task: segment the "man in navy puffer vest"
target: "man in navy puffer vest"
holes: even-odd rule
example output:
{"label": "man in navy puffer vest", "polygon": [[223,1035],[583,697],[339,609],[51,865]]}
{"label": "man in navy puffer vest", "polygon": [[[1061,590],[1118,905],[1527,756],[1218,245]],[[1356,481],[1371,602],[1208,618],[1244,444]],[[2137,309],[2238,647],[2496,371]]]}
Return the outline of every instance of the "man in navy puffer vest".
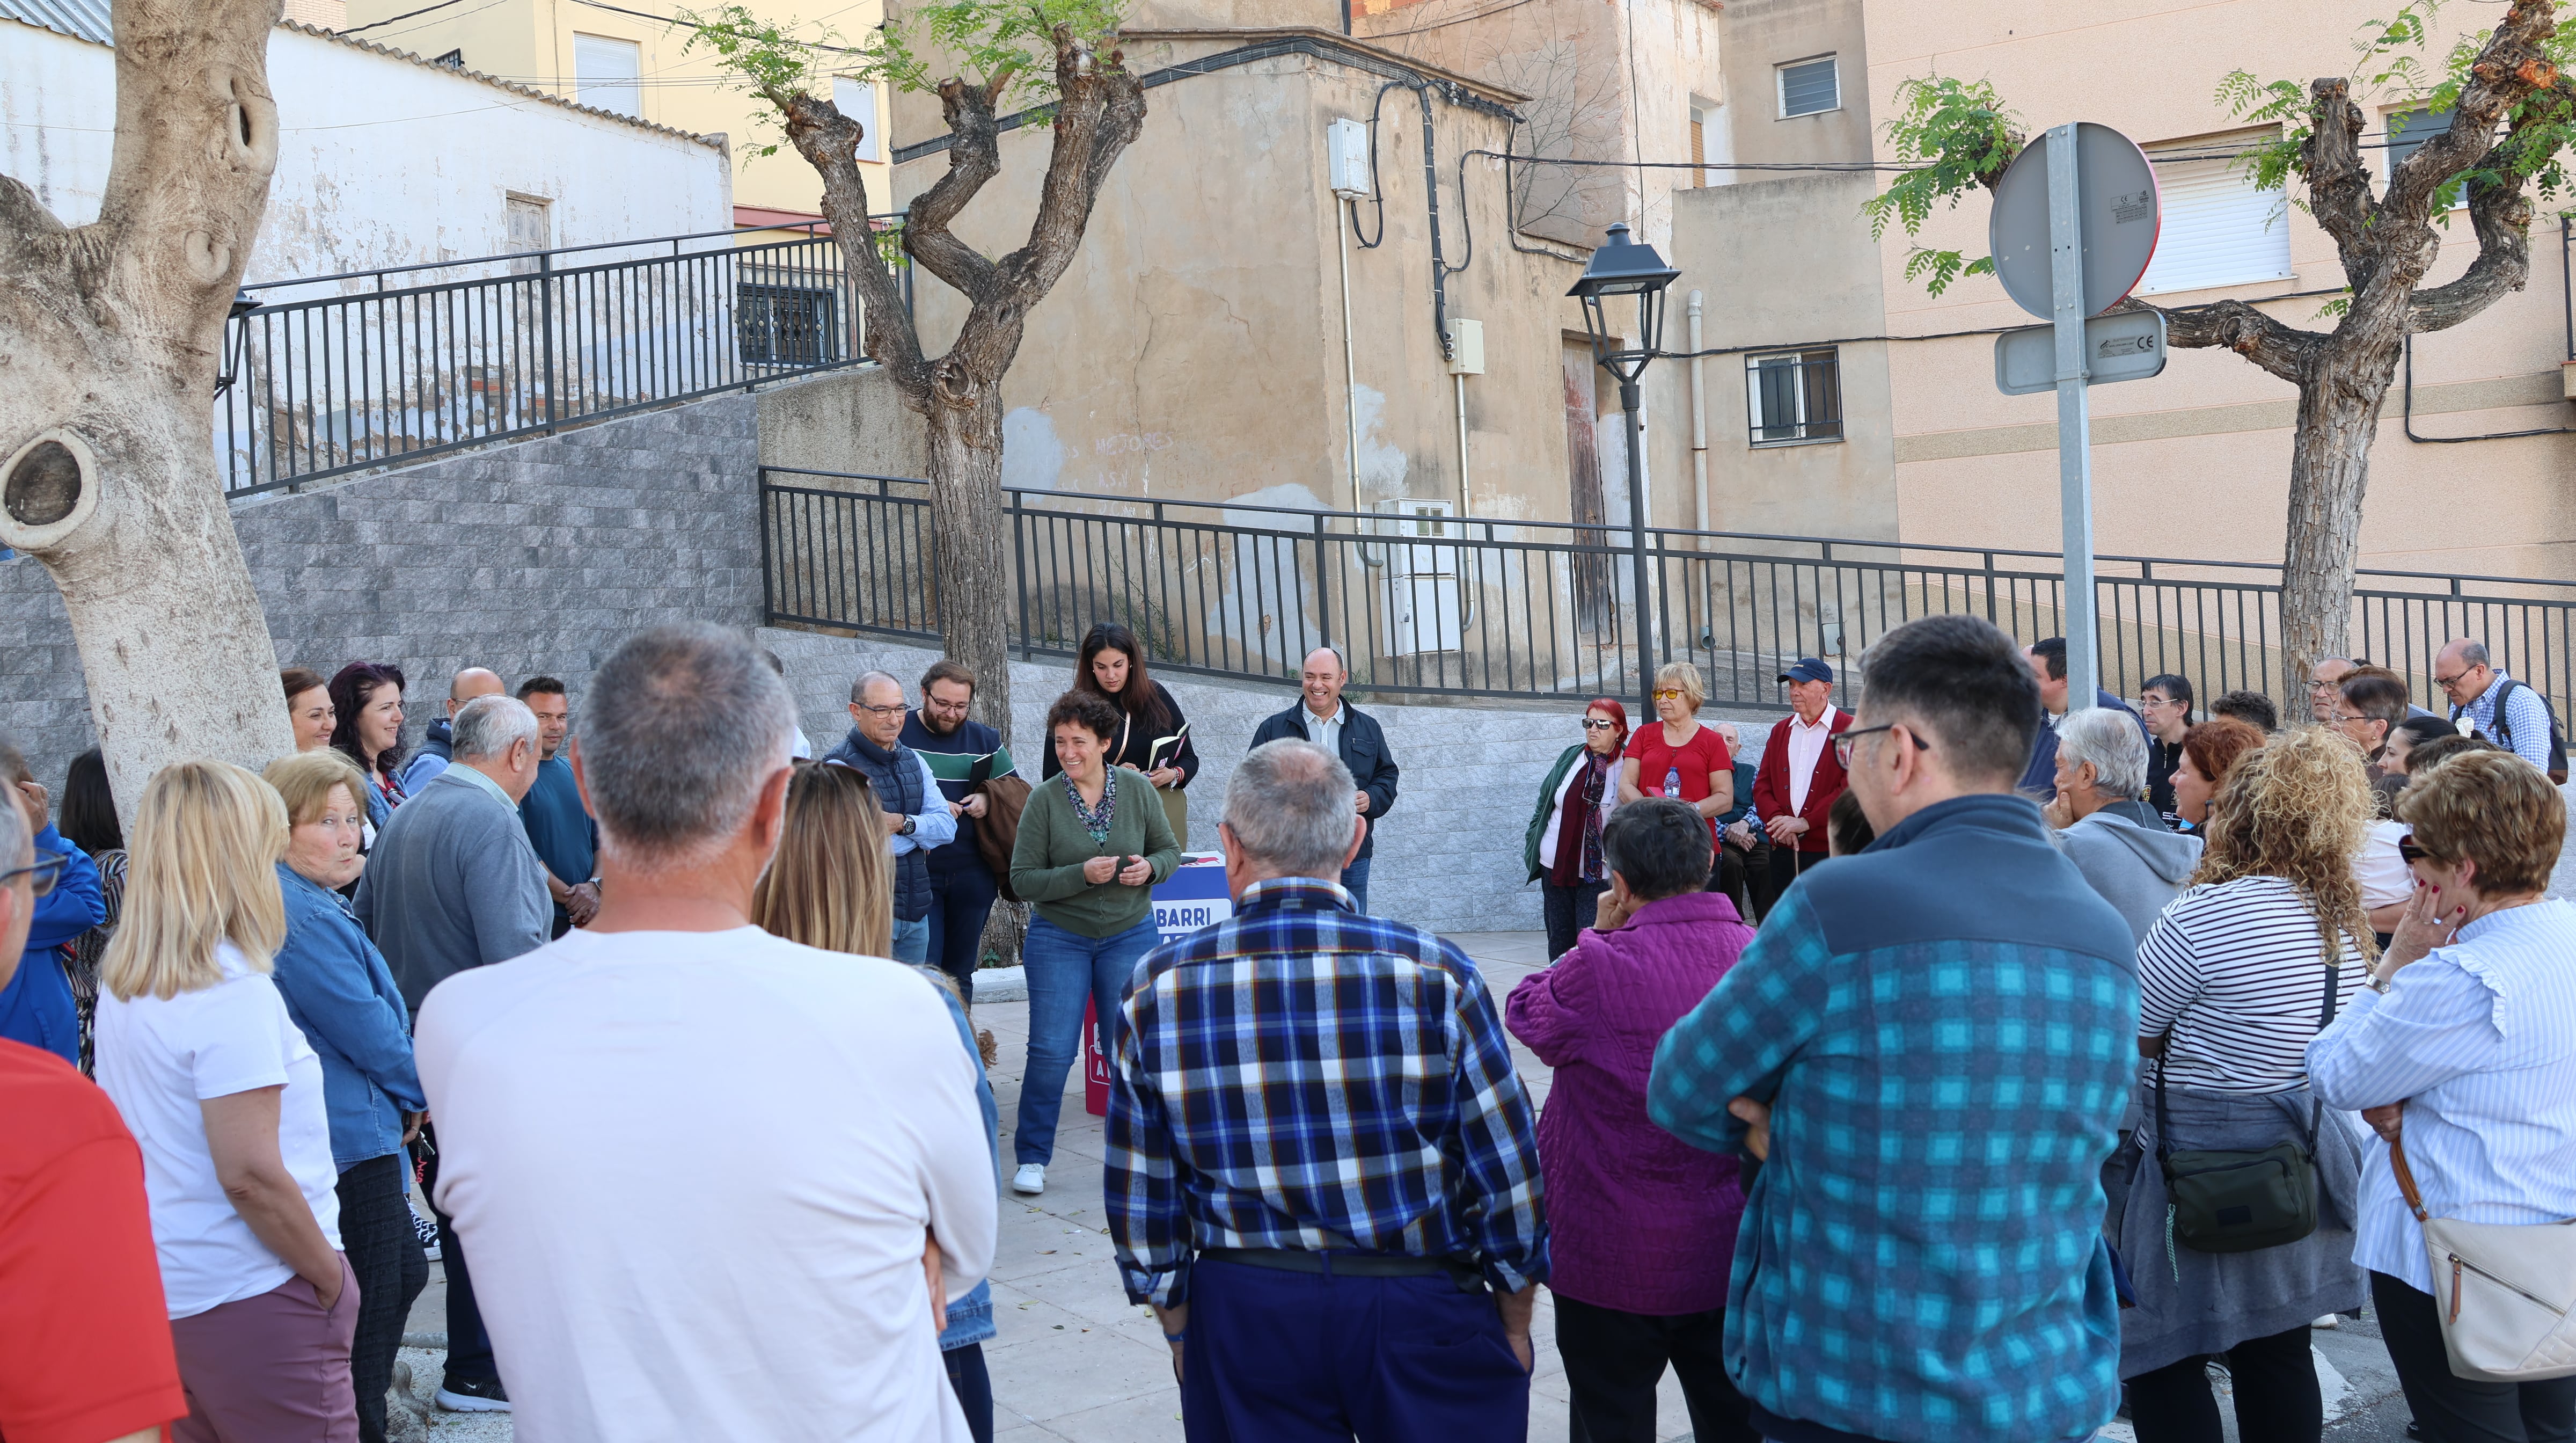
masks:
{"label": "man in navy puffer vest", "polygon": [[894,959],[918,965],[927,963],[931,898],[925,851],[952,841],[957,825],[927,761],[898,740],[909,709],[899,681],[882,671],[867,671],[854,682],[849,710],[855,725],[844,740],[825,757],[826,763],[850,766],[866,776],[884,811],[895,868],[894,928],[891,951]]}

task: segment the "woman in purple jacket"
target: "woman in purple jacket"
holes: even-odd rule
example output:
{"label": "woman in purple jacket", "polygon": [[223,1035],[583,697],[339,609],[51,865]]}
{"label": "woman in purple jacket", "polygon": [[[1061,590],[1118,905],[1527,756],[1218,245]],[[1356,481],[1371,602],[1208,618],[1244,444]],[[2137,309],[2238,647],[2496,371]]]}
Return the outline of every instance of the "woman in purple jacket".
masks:
{"label": "woman in purple jacket", "polygon": [[1756,1443],[1745,1401],[1726,1375],[1723,1358],[1724,1302],[1744,1198],[1736,1158],[1699,1151],[1651,1123],[1645,1095],[1656,1045],[1718,982],[1754,937],[1724,893],[1703,891],[1712,859],[1709,828],[1688,803],[1650,798],[1620,807],[1602,833],[1611,878],[1594,925],[1561,960],[1521,982],[1508,997],[1506,1025],[1555,1072],[1538,1131],[1549,1226],[1556,1341],[1571,1390],[1571,1436],[1594,1443],[1655,1439],[1655,1391],[1668,1363],[1679,1376],[1696,1437],[1706,1443]]}

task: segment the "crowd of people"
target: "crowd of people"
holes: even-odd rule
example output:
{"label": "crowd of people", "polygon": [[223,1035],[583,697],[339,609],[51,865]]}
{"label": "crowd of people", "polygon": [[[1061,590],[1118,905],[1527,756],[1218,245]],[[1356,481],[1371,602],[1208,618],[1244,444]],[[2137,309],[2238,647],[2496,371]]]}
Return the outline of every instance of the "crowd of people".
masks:
{"label": "crowd of people", "polygon": [[[579,727],[562,681],[461,669],[418,751],[403,747],[403,673],[384,663],[281,674],[295,750],[260,771],[190,759],[153,775],[123,826],[96,752],[73,763],[59,803],[1,748],[18,806],[0,809],[0,1166],[0,1436],[37,1439],[384,1439],[397,1349],[434,1257],[448,1281],[442,1408],[511,1411],[527,1439],[990,1438],[1000,1118],[970,1008],[995,900],[1027,902],[1028,1042],[1008,1186],[1041,1194],[1088,1008],[1112,1074],[1102,1206],[1124,1288],[1160,1324],[1193,1440],[1525,1436],[1539,1288],[1549,1289],[1577,1439],[1653,1439],[1658,1382],[1676,1374],[1696,1437],[1802,1443],[2086,1438],[2122,1411],[2147,1443],[2177,1440],[2316,1440],[2325,1425],[2309,1330],[2371,1310],[2422,1435],[2446,1443],[2576,1438],[2576,1372],[2545,1242],[2576,1205],[2576,912],[2545,895],[2565,832],[2562,735],[2545,699],[2460,640],[2436,660],[2448,717],[2415,708],[2402,675],[2352,658],[2319,663],[2300,725],[2251,692],[2198,701],[2184,675],[2070,701],[2064,646],[1949,615],[1905,624],[1872,647],[1850,712],[1821,657],[1780,668],[1789,715],[1752,751],[1686,662],[1656,674],[1649,721],[1602,697],[1541,782],[1523,857],[1543,900],[1550,962],[1500,997],[1454,942],[1366,908],[1372,843],[1398,796],[1395,756],[1328,646],[1227,779],[1217,834],[1233,915],[1166,942],[1150,894],[1181,862],[1199,750],[1134,633],[1106,622],[1086,636],[1031,775],[971,712],[977,677],[955,663],[852,682],[848,736],[813,760],[777,661],[721,627],[667,626],[629,639],[588,680]],[[1542,1111],[1514,1067],[1514,1037],[1554,1073]]]}

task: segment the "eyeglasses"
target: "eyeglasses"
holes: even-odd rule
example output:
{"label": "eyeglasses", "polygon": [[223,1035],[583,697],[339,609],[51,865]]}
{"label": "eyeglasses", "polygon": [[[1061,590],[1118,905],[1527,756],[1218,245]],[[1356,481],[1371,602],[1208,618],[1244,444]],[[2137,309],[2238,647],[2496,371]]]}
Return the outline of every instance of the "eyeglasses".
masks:
{"label": "eyeglasses", "polygon": [[68,861],[65,855],[37,851],[37,861],[29,865],[0,871],[0,886],[4,886],[17,877],[23,875],[30,876],[31,892],[34,897],[43,898],[51,893]]}
{"label": "eyeglasses", "polygon": [[2415,843],[2411,832],[2399,837],[2397,845],[2401,860],[2410,865],[2426,859],[2430,854]]}
{"label": "eyeglasses", "polygon": [[[1838,764],[1848,767],[1859,737],[1892,731],[1898,724],[1885,724],[1866,728],[1854,728],[1835,735],[1831,739]],[[1929,743],[1921,737],[1909,733],[1909,737],[1918,751],[1929,751]]]}
{"label": "eyeglasses", "polygon": [[2468,671],[2475,668],[2468,668],[2449,677],[2444,677],[2437,674],[2433,678],[2435,685],[2446,689],[2458,684],[2465,679]]}
{"label": "eyeglasses", "polygon": [[880,717],[899,715],[908,710],[907,705],[899,703],[888,706],[870,706],[862,704],[853,704],[858,710]]}
{"label": "eyeglasses", "polygon": [[2345,724],[2368,721],[2373,719],[2358,714],[2348,715],[2338,713],[2330,716],[2329,720],[2338,724]]}
{"label": "eyeglasses", "polygon": [[1585,718],[1582,722],[1583,728],[1587,730],[1616,730],[1617,724],[1609,720],[1596,718]]}
{"label": "eyeglasses", "polygon": [[1659,689],[1652,693],[1653,699],[1658,700],[1686,698],[1686,693],[1678,689]]}

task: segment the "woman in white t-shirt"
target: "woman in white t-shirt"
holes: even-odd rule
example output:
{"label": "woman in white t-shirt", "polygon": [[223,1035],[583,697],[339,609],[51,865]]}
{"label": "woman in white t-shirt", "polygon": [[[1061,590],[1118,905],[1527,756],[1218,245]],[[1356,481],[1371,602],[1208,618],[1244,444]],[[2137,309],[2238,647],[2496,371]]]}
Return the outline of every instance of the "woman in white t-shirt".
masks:
{"label": "woman in white t-shirt", "polygon": [[[2367,1280],[2351,1259],[2362,1140],[2349,1114],[2320,1107],[2309,1089],[2303,1052],[2331,1013],[2349,1005],[2376,953],[2354,869],[2374,808],[2360,755],[2341,734],[2306,726],[2244,755],[2228,769],[2203,825],[2206,848],[2189,887],[2169,903],[2139,948],[2140,1052],[2156,1060],[2142,1124],[2117,1161],[2130,1177],[2113,1231],[2138,1302],[2121,1314],[2122,1365],[2139,1443],[2219,1437],[2220,1423],[2205,1364],[2220,1357],[2229,1365],[2240,1432],[2268,1443],[2318,1443],[2324,1410],[2307,1338],[2312,1319],[2361,1308]],[[2259,1151],[2286,1142],[2308,1151],[2316,1194],[2314,1229],[2296,1239],[2239,1251],[2201,1250],[2177,1230],[2162,1163],[2170,1152]]]}
{"label": "woman in white t-shirt", "polygon": [[138,800],[123,920],[102,964],[96,1075],[140,1146],[165,1295],[190,1415],[172,1426],[177,1443],[255,1438],[267,1443],[345,1443],[358,1437],[349,1363],[359,1295],[339,1249],[338,1212],[321,1068],[267,973],[286,928],[275,866],[289,835],[281,799],[253,773],[219,761],[184,761],[163,769]]}

